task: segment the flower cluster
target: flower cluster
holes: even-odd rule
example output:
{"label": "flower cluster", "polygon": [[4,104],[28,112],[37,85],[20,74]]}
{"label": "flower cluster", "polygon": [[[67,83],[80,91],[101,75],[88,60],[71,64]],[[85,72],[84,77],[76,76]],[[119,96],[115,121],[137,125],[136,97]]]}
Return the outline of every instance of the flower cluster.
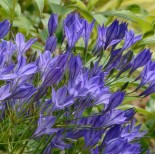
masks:
{"label": "flower cluster", "polygon": [[[155,92],[155,64],[151,60],[151,53],[149,49],[144,49],[135,56],[130,48],[134,44],[141,39],[141,36],[135,36],[134,32],[127,29],[127,23],[120,23],[117,19],[108,27],[98,25],[98,35],[95,47],[90,53],[89,48],[89,43],[91,34],[95,25],[95,21],[88,23],[85,19],[81,18],[78,14],[74,13],[67,16],[64,20],[63,25],[64,31],[63,44],[67,42],[64,50],[58,55],[54,55],[57,45],[57,39],[55,34],[58,24],[58,15],[52,14],[48,23],[48,29],[49,35],[46,41],[43,53],[39,52],[35,53],[28,57],[26,53],[36,41],[36,38],[25,41],[23,34],[19,33],[16,36],[14,41],[1,40],[0,47],[0,78],[1,82],[0,93],[0,117],[2,122],[12,112],[19,117],[32,117],[37,115],[38,119],[33,125],[35,129],[31,138],[39,142],[45,136],[44,143],[48,144],[43,150],[44,153],[51,153],[53,149],[65,150],[69,150],[77,143],[82,142],[83,145],[80,153],[107,153],[111,154],[124,153],[140,153],[142,150],[139,139],[147,133],[140,131],[140,125],[136,126],[133,117],[135,113],[135,108],[124,110],[119,108],[128,92],[126,91],[129,82],[122,87],[113,92],[111,88],[113,82],[123,77],[129,77],[138,69],[142,67],[143,71],[133,80],[141,81],[138,86],[134,91],[135,93],[144,86],[148,87],[137,96],[146,96]],[[76,44],[81,37],[84,42],[84,52],[87,53],[89,52],[92,58],[96,58],[95,62],[85,61],[87,60],[75,52]],[[10,23],[6,20],[0,23],[0,40],[8,33],[10,27]],[[106,58],[102,55],[106,52],[110,54]],[[84,57],[88,56],[85,53]]]}

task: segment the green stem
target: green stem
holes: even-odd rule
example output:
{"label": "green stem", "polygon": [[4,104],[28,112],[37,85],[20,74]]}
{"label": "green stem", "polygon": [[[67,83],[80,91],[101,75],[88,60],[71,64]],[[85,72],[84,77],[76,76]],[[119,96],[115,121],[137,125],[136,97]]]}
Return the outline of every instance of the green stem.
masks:
{"label": "green stem", "polygon": [[24,145],[22,149],[19,154],[22,154],[24,151],[29,141],[30,140],[27,140]]}
{"label": "green stem", "polygon": [[84,61],[84,65],[86,65],[87,57],[87,48],[85,48],[84,51],[84,56],[85,60]]}
{"label": "green stem", "polygon": [[55,134],[53,134],[49,139],[45,145],[44,146],[40,153],[41,154],[42,154],[49,143],[53,138]]}
{"label": "green stem", "polygon": [[[26,135],[30,133],[29,130],[30,132],[30,127],[31,127],[34,121],[33,119],[32,121],[27,128],[23,134],[19,139],[20,142]],[[19,143],[16,143],[16,144],[11,152],[12,154],[16,149],[18,146],[19,148]],[[27,145],[27,141],[26,144],[24,144],[24,149],[26,146],[25,145]]]}
{"label": "green stem", "polygon": [[36,148],[34,152],[34,154],[37,154],[37,152],[39,149],[41,145],[44,141],[46,137],[46,135],[43,136],[43,137]]}
{"label": "green stem", "polygon": [[10,125],[9,126],[5,132],[5,135],[4,133],[0,140],[1,142],[7,133],[8,134],[9,131],[11,126],[12,126],[12,124]]}

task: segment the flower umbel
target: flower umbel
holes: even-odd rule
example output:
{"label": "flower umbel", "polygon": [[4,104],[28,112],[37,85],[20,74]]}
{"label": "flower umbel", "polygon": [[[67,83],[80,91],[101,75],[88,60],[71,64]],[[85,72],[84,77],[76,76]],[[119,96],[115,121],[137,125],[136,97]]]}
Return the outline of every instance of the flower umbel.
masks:
{"label": "flower umbel", "polygon": [[[11,139],[13,143],[17,141],[17,145],[10,147],[12,153],[18,144],[26,154],[32,142],[36,145],[31,150],[36,153],[54,153],[55,150],[59,152],[64,151],[74,153],[72,148],[77,147],[78,153],[107,153],[111,154],[124,153],[141,153],[141,148],[140,139],[147,133],[140,130],[140,126],[135,125],[134,115],[136,111],[134,108],[123,110],[120,107],[126,96],[133,93],[139,96],[146,96],[155,92],[155,80],[154,62],[151,61],[151,53],[149,49],[144,49],[135,56],[133,51],[129,48],[141,39],[141,35],[135,36],[134,32],[127,29],[127,23],[120,23],[117,19],[108,27],[98,25],[98,37],[93,51],[89,50],[89,45],[93,31],[95,20],[90,23],[75,13],[71,13],[65,18],[63,23],[64,39],[63,45],[67,40],[66,48],[59,52],[59,56],[54,54],[57,47],[57,38],[55,32],[58,26],[58,15],[52,14],[48,23],[48,30],[49,34],[42,52],[37,51],[32,60],[26,54],[30,48],[37,40],[36,38],[26,41],[24,35],[20,33],[17,34],[14,41],[8,41],[2,40],[0,43],[0,78],[1,82],[0,93],[0,116],[2,122],[12,121],[11,127],[16,126],[17,130],[9,130],[16,133],[17,138]],[[130,81],[116,87],[115,82],[124,77],[128,78],[140,68],[143,70],[135,80],[142,80],[133,92],[128,92],[128,85]],[[6,20],[0,23],[0,39],[4,38],[10,28],[10,23]],[[83,38],[83,49],[82,53],[76,49],[76,45],[81,41],[80,38]],[[18,125],[19,123],[29,127],[23,132]],[[22,137],[29,140],[24,143],[19,143]],[[145,85],[147,88],[140,93],[137,90],[141,89]],[[19,133],[15,132],[19,130]]]}

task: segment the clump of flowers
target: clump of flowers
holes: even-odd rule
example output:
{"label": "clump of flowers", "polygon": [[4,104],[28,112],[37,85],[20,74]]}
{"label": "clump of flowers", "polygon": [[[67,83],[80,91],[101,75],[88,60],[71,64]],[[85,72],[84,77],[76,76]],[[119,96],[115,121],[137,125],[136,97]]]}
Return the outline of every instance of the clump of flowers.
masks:
{"label": "clump of flowers", "polygon": [[[149,49],[144,49],[135,56],[130,47],[142,38],[140,36],[135,36],[134,32],[127,29],[127,23],[120,23],[117,19],[108,27],[97,25],[98,35],[94,49],[90,52],[88,47],[91,34],[95,24],[95,20],[90,23],[75,13],[69,15],[64,19],[63,26],[64,31],[63,42],[66,46],[58,55],[54,54],[57,47],[57,39],[55,34],[58,24],[58,18],[56,14],[52,14],[48,23],[48,30],[49,34],[43,52],[36,52],[27,58],[26,53],[37,40],[36,38],[25,41],[23,34],[18,33],[13,41],[7,41],[2,39],[7,34],[10,28],[10,24],[7,20],[0,22],[0,37],[1,41],[0,46],[0,107],[1,131],[3,135],[0,140],[4,145],[3,149],[13,153],[55,153],[87,153],[108,153],[119,154],[140,153],[144,150],[142,149],[139,141],[147,132],[140,132],[140,125],[136,126],[133,117],[135,113],[135,108],[124,110],[119,108],[126,96],[133,93],[140,97],[147,96],[155,92],[155,64],[151,60],[151,53]],[[114,82],[124,77],[128,78],[138,69],[142,67],[142,72],[133,81],[141,81],[137,87],[133,92],[127,92],[128,82],[113,91],[112,87]],[[81,57],[76,48],[76,43],[82,38],[84,42],[83,57]],[[4,143],[9,140],[9,145]],[[91,58],[87,59],[88,53]],[[107,51],[108,57],[104,56]],[[93,57],[93,61],[88,61]],[[142,89],[145,84],[145,90]]]}

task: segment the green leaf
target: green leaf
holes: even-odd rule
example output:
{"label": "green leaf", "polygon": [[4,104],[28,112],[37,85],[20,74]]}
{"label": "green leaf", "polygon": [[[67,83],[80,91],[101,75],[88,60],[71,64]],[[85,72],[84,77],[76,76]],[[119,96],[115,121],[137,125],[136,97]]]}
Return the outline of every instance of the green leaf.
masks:
{"label": "green leaf", "polygon": [[93,15],[98,24],[102,25],[102,24],[107,22],[108,19],[100,14],[95,14]]}
{"label": "green leaf", "polygon": [[122,18],[128,20],[137,24],[138,24],[138,26],[143,30],[141,31],[146,32],[152,29],[152,27],[151,23],[148,22],[144,19],[146,18],[142,16],[138,16],[131,12],[132,11],[126,10],[122,10],[118,11],[109,11],[99,12],[96,14],[101,14],[105,16],[114,16]]}
{"label": "green leaf", "polygon": [[39,9],[40,14],[42,14],[44,7],[44,0],[35,0],[36,3]]}
{"label": "green leaf", "polygon": [[114,84],[118,85],[118,86],[122,83],[130,82],[128,83],[132,84],[131,83],[135,84],[139,84],[139,82],[134,80],[136,79],[132,77],[125,77],[123,78],[118,78],[117,81],[115,78],[111,80],[115,80],[113,83]]}
{"label": "green leaf", "polygon": [[32,45],[32,47],[35,51],[38,50],[43,51],[44,50],[42,45],[41,44],[36,42],[36,43]]}
{"label": "green leaf", "polygon": [[126,96],[123,102],[123,104],[131,104],[131,102],[137,100],[137,97],[133,97],[129,96],[131,97],[127,96]]}
{"label": "green leaf", "polygon": [[155,43],[155,36],[150,36],[152,37],[148,37],[140,41],[138,45],[142,45],[153,44]]}
{"label": "green leaf", "polygon": [[99,1],[101,0],[89,0],[87,6],[90,11],[94,6],[95,8],[95,6],[98,2]]}
{"label": "green leaf", "polygon": [[0,4],[3,9],[4,9],[8,16],[7,18],[13,20],[14,20],[15,10],[17,4],[17,0],[0,0]]}
{"label": "green leaf", "polygon": [[95,7],[95,11],[98,12],[109,10],[115,10],[119,8],[123,0],[99,0],[95,3],[93,4],[97,7]]}
{"label": "green leaf", "polygon": [[27,33],[30,33],[30,31],[35,31],[35,29],[29,20],[21,14],[21,16],[18,16],[13,22],[13,27],[16,27],[24,29]]}
{"label": "green leaf", "polygon": [[64,16],[65,15],[73,11],[74,10],[76,9],[74,8],[70,8],[66,6],[61,6],[63,5],[56,4],[50,1],[48,1],[48,3],[52,10],[52,12],[57,14],[60,15]]}
{"label": "green leaf", "polygon": [[129,83],[130,82],[126,82],[121,88],[121,91],[125,90],[127,87]]}
{"label": "green leaf", "polygon": [[79,12],[80,10],[81,15],[90,22],[94,19],[93,14],[92,16],[91,11],[90,13],[87,7],[84,3],[85,2],[75,0],[71,0],[71,4],[68,6],[70,7],[78,9]]}
{"label": "green leaf", "polygon": [[46,29],[40,30],[42,29],[38,29],[39,35],[39,36],[43,42],[45,42],[48,36],[48,30]]}
{"label": "green leaf", "polygon": [[46,0],[47,3],[58,4],[56,5],[61,5],[61,0]]}
{"label": "green leaf", "polygon": [[144,9],[143,10],[141,6],[140,8],[140,6],[136,4],[132,4],[132,5],[127,6],[127,10],[129,10],[134,13],[138,13],[147,15],[147,13]]}
{"label": "green leaf", "polygon": [[137,112],[138,113],[146,116],[150,118],[153,117],[155,117],[155,114],[148,111],[144,109],[138,107],[134,105],[130,105],[127,104],[119,106],[119,109],[125,110],[131,108],[135,108]]}
{"label": "green leaf", "polygon": [[17,2],[17,4],[15,8],[15,12],[18,16],[21,15],[21,7]]}
{"label": "green leaf", "polygon": [[10,9],[8,3],[7,5],[6,1],[2,0],[0,2],[0,4],[5,11],[9,14],[10,13]]}
{"label": "green leaf", "polygon": [[137,107],[136,109],[139,114],[142,114],[147,116],[151,118],[154,117],[155,117],[155,114],[148,111],[144,109]]}

